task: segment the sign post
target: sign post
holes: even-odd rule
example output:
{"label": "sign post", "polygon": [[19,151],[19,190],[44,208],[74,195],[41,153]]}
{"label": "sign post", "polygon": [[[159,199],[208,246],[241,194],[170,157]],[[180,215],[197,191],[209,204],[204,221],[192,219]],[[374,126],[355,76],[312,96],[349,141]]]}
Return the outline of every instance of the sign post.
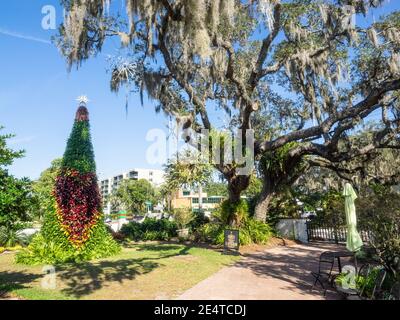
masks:
{"label": "sign post", "polygon": [[225,230],[224,231],[224,254],[239,254],[239,248],[240,244],[239,239],[239,230],[227,229]]}

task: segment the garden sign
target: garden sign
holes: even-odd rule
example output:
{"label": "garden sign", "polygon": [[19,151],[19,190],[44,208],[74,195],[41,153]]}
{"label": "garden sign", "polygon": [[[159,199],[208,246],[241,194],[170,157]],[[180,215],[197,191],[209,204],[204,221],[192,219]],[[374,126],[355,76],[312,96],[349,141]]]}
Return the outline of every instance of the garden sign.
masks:
{"label": "garden sign", "polygon": [[225,254],[229,253],[238,254],[239,246],[239,230],[234,230],[228,229],[224,231],[224,252]]}

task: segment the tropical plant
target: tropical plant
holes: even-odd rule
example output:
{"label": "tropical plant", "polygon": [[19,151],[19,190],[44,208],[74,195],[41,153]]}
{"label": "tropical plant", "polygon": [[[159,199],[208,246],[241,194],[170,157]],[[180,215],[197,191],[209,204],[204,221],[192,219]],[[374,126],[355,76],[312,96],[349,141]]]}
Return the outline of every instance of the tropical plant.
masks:
{"label": "tropical plant", "polygon": [[183,229],[187,227],[195,218],[195,216],[191,209],[192,208],[175,208],[172,213],[174,220],[179,228],[179,229]]}
{"label": "tropical plant", "polygon": [[[336,277],[335,278],[335,282],[337,286],[344,287],[356,290],[361,293],[363,297],[369,298],[373,298],[372,296],[374,288],[376,284],[376,280],[382,268],[381,266],[377,266],[371,268],[367,275],[353,275],[349,272],[343,272]],[[386,282],[385,280],[382,286],[385,286]]]}
{"label": "tropical plant", "polygon": [[203,242],[215,243],[216,240],[220,233],[223,228],[221,224],[213,222],[209,222],[200,226],[200,227],[195,230],[194,234],[194,238],[196,241]]}
{"label": "tropical plant", "polygon": [[189,224],[187,227],[193,232],[200,228],[205,224],[209,223],[210,222],[210,218],[203,213],[197,210],[193,212],[193,219]]}
{"label": "tropical plant", "polygon": [[[235,218],[234,225],[239,226],[246,221],[249,215],[249,209],[248,202],[244,199],[240,199],[237,203],[232,203],[228,200],[223,201],[219,207],[213,212],[213,217],[223,224],[223,225],[227,225],[231,224],[230,219]],[[232,215],[232,213],[233,212],[236,214]]]}

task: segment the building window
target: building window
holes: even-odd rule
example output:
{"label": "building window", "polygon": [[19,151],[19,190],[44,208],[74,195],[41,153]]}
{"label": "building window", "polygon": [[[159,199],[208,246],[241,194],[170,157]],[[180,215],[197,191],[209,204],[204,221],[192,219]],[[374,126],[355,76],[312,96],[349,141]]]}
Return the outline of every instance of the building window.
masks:
{"label": "building window", "polygon": [[190,191],[183,191],[183,196],[189,196],[190,195]]}
{"label": "building window", "polygon": [[192,203],[198,204],[199,202],[199,198],[192,198]]}
{"label": "building window", "polygon": [[129,174],[129,178],[132,179],[137,179],[138,175],[138,172],[136,171],[131,171]]}

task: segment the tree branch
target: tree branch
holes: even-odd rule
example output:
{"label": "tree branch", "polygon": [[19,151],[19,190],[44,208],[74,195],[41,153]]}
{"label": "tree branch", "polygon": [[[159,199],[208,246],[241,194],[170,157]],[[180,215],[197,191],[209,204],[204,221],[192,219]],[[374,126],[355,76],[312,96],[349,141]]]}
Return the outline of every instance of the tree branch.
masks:
{"label": "tree branch", "polygon": [[195,91],[191,85],[186,81],[184,76],[181,73],[177,65],[173,61],[165,42],[165,36],[167,32],[168,28],[169,14],[163,17],[161,28],[159,28],[159,33],[158,37],[159,43],[159,48],[163,56],[165,62],[174,79],[189,96],[191,98],[196,109],[196,113],[199,113],[202,119],[203,125],[205,129],[211,129],[211,123],[210,123],[204,101],[198,97]]}
{"label": "tree branch", "polygon": [[329,117],[319,125],[296,131],[287,134],[279,137],[271,141],[258,142],[256,146],[256,152],[259,153],[278,148],[289,142],[321,135],[329,132],[335,123],[348,119],[359,117],[361,113],[364,118],[379,107],[379,101],[385,93],[400,89],[400,79],[384,82],[377,88],[373,89],[369,95],[363,100],[354,106],[353,107],[349,107],[338,113]]}
{"label": "tree branch", "polygon": [[281,17],[281,5],[279,2],[274,9],[274,21],[273,28],[267,37],[263,41],[254,70],[251,74],[248,82],[251,93],[256,86],[261,75],[263,71],[263,65],[267,57],[272,43],[278,34],[280,29]]}

